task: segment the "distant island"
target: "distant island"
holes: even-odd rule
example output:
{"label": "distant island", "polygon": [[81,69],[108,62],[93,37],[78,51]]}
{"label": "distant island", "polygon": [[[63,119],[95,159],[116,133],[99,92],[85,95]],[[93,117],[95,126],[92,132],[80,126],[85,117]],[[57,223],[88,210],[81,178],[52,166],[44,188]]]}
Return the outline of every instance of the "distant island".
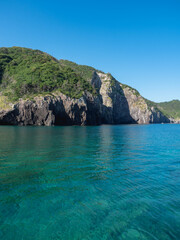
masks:
{"label": "distant island", "polygon": [[105,73],[89,66],[81,65],[65,60],[58,60],[48,54],[41,51],[18,47],[4,48],[0,48],[0,125],[43,125],[47,126],[56,125],[89,125],[112,124],[130,124],[134,123],[138,124],[161,123],[180,123],[180,101],[176,100],[160,103],[156,103],[143,98],[137,90],[129,86],[119,82],[109,73]]}

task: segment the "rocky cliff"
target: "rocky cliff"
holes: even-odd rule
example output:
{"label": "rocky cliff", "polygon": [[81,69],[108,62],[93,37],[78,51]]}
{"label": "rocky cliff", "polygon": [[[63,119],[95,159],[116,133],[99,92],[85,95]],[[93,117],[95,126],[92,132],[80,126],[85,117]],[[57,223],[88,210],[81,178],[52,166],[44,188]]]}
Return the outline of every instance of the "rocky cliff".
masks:
{"label": "rocky cliff", "polygon": [[21,125],[43,125],[47,126],[56,125],[88,125],[111,124],[127,124],[136,123],[140,124],[157,123],[168,123],[171,121],[157,109],[149,105],[143,97],[134,89],[128,86],[121,84],[110,75],[97,71],[93,71],[92,77],[88,80],[91,85],[96,91],[95,95],[85,90],[84,91],[82,96],[78,98],[73,98],[66,95],[57,90],[45,95],[38,94],[37,96],[29,98],[21,98],[14,103],[10,103],[9,99],[1,94],[0,99],[0,124]]}

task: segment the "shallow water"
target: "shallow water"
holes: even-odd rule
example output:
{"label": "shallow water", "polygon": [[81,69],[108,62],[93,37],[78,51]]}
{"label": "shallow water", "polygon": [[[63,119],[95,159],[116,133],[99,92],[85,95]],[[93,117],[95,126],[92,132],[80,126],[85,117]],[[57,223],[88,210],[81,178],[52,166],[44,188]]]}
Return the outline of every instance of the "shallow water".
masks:
{"label": "shallow water", "polygon": [[159,240],[180,239],[180,125],[132,125],[85,127],[24,127],[2,126],[0,128],[0,240],[48,240],[52,239],[75,240],[109,240],[113,239],[132,240]]}

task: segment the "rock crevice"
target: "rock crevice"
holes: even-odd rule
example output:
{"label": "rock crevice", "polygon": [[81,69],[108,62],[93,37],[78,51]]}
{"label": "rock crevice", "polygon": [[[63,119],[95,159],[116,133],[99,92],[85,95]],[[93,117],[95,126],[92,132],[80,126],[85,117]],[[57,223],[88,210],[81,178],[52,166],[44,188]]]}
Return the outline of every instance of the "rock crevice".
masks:
{"label": "rock crevice", "polygon": [[159,111],[148,106],[144,98],[128,86],[124,87],[109,74],[106,74],[98,72],[94,72],[91,81],[92,86],[96,89],[97,95],[94,96],[88,92],[84,92],[84,96],[78,99],[71,98],[59,92],[53,95],[36,97],[32,100],[25,100],[21,99],[9,109],[0,109],[0,124],[19,125],[35,125],[39,126],[43,125],[47,126],[56,125],[88,125],[111,124],[127,124],[136,123],[140,124],[157,123],[168,123],[171,121]]}

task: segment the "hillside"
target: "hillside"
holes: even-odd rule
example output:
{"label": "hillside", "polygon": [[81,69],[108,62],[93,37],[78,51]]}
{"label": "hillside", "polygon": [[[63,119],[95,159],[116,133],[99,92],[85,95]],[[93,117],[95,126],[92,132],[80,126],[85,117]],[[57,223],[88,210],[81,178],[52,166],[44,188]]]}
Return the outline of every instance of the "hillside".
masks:
{"label": "hillside", "polygon": [[167,113],[163,114],[159,107],[154,103],[142,97],[138,91],[125,84],[120,83],[109,73],[105,73],[89,66],[81,65],[65,60],[58,60],[48,54],[38,50],[16,47],[10,48],[0,48],[0,124],[27,125],[86,125],[109,124],[118,124],[137,123],[141,124],[156,123],[167,123],[171,121],[166,117]]}
{"label": "hillside", "polygon": [[1,82],[0,90],[7,96],[13,100],[16,100],[22,97],[27,96],[34,94],[51,92],[57,89],[68,96],[78,98],[82,96],[84,91],[86,90],[92,93],[95,93],[95,91],[89,83],[82,77],[74,71],[69,66],[61,65],[58,60],[49,55],[38,50],[34,50],[25,48],[15,47],[10,48],[0,48],[0,84]]}
{"label": "hillside", "polygon": [[166,102],[156,103],[158,108],[167,116],[178,120],[180,119],[180,101],[178,100],[171,100],[173,101]]}
{"label": "hillside", "polygon": [[94,71],[103,72],[95,69],[95,68],[85,65],[80,65],[70,61],[61,59],[62,60],[59,60],[60,65],[63,66],[71,68],[74,71],[86,80],[88,81],[91,80],[91,79],[93,75]]}

